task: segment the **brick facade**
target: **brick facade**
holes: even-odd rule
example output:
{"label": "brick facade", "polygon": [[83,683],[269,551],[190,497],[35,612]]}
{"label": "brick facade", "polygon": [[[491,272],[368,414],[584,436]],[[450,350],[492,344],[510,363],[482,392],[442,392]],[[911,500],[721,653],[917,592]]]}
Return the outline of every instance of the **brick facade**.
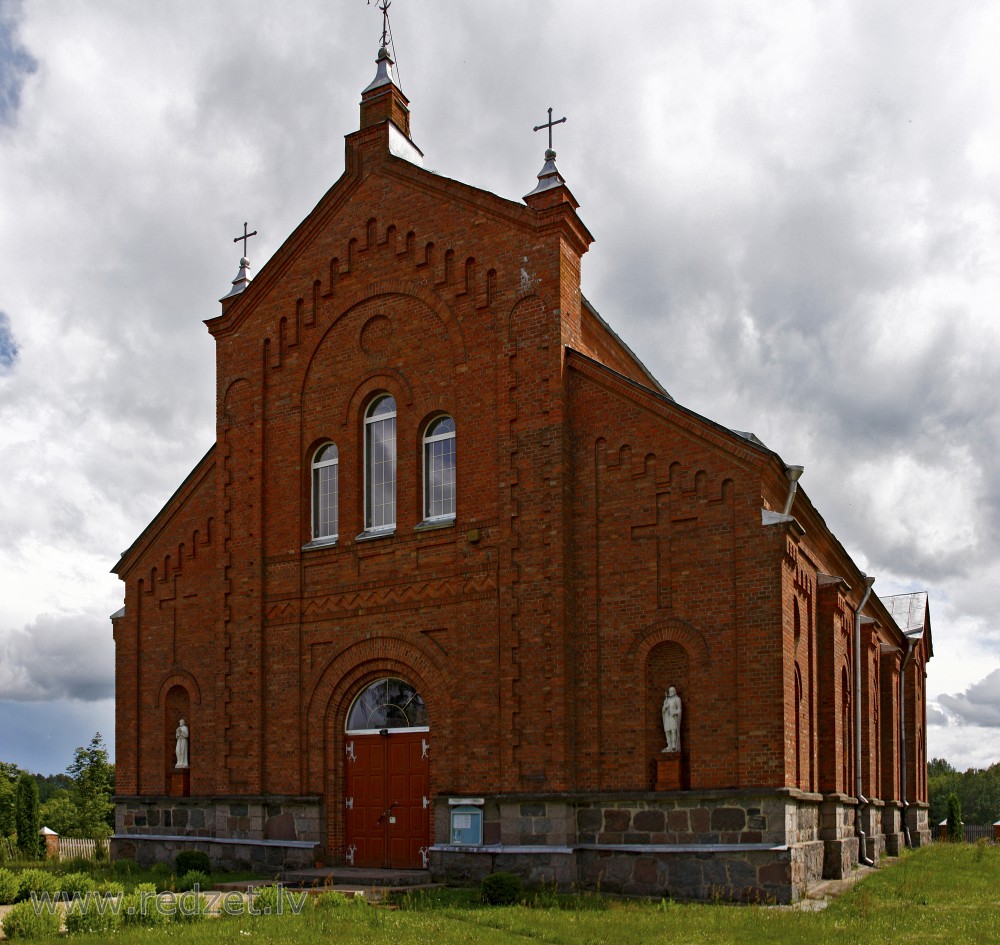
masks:
{"label": "brick facade", "polygon": [[[303,844],[333,863],[344,859],[348,708],[363,686],[382,677],[402,678],[419,690],[429,714],[432,821],[428,860],[437,873],[479,876],[502,856],[529,875],[641,893],[795,899],[809,882],[856,864],[853,738],[853,631],[864,578],[801,490],[788,516],[780,513],[789,490],[784,462],[752,436],[737,434],[675,403],[580,294],[580,261],[592,240],[561,182],[515,203],[426,171],[414,163],[406,101],[393,84],[364,92],[361,129],[347,137],[345,173],[246,289],[223,300],[223,313],[207,322],[217,348],[217,442],[114,569],[125,583],[125,611],[116,617],[118,849],[158,856],[186,841],[142,841],[165,833],[194,841],[256,840],[268,850],[252,861],[299,863]],[[930,650],[929,630],[909,637],[875,596],[863,610],[862,770],[872,850],[898,849],[903,800],[915,825],[926,799],[923,672]],[[396,400],[396,524],[390,533],[365,530],[365,412],[384,393]],[[424,522],[422,438],[430,420],[445,413],[456,421],[457,501],[454,519]],[[313,541],[310,461],[326,441],[338,446],[338,539]],[[663,739],[659,704],[671,684],[682,695],[682,792],[653,793]],[[484,813],[484,843],[470,848],[448,844],[449,799],[477,798]],[[190,797],[169,799],[177,718],[190,726]],[[299,805],[305,829],[268,837],[268,811]],[[899,675],[904,678],[907,798],[900,794]],[[228,805],[259,809],[235,834]]]}

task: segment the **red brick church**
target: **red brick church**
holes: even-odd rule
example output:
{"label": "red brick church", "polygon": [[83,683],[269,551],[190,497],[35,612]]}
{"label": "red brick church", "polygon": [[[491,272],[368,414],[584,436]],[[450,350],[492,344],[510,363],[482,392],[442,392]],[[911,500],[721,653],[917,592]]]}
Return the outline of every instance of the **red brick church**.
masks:
{"label": "red brick church", "polygon": [[221,863],[274,868],[316,863],[429,870],[438,877],[471,878],[509,868],[531,879],[638,894],[794,900],[807,883],[928,840],[924,670],[932,651],[926,594],[880,599],[797,483],[799,473],[750,433],[736,432],[675,402],[581,293],[581,260],[593,240],[549,149],[535,187],[519,203],[427,171],[411,136],[408,106],[383,47],[360,107],[360,129],[346,136],[345,172],[251,283],[245,258],[219,315],[206,321],[217,351],[216,442],[113,569],[125,583],[125,606],[113,619],[117,666],[117,853],[147,862],[198,847]]}

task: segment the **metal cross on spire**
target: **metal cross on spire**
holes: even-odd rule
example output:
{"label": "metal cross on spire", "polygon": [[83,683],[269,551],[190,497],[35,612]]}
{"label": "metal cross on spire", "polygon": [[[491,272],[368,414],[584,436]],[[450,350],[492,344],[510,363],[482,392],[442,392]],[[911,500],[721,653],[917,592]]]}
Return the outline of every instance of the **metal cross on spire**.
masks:
{"label": "metal cross on spire", "polygon": [[243,256],[247,257],[247,241],[249,238],[259,234],[255,229],[253,232],[247,232],[248,223],[244,222],[244,234],[233,239],[234,242],[243,242]]}
{"label": "metal cross on spire", "polygon": [[556,125],[567,121],[566,117],[553,121],[552,116],[553,110],[550,106],[548,109],[548,122],[534,127],[533,130],[536,132],[544,128],[548,128],[548,150],[553,151],[552,127]]}
{"label": "metal cross on spire", "polygon": [[[383,27],[381,45],[384,49],[388,47],[389,31],[388,10],[391,5],[390,0],[381,0],[381,3],[376,4],[377,8],[383,12]],[[368,5],[370,5],[371,0],[368,0]]]}

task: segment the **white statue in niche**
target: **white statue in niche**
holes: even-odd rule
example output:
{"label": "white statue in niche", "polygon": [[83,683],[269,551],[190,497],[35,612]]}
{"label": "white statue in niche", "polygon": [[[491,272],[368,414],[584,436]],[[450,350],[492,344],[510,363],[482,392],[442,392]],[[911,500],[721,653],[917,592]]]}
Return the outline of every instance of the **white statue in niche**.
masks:
{"label": "white statue in niche", "polygon": [[176,753],[176,768],[181,769],[185,769],[189,767],[189,729],[184,719],[180,719],[179,724],[175,732],[176,742],[175,755]]}
{"label": "white statue in niche", "polygon": [[666,746],[661,753],[680,752],[680,730],[682,710],[682,702],[675,689],[672,685],[665,694],[661,711],[663,728],[666,740]]}

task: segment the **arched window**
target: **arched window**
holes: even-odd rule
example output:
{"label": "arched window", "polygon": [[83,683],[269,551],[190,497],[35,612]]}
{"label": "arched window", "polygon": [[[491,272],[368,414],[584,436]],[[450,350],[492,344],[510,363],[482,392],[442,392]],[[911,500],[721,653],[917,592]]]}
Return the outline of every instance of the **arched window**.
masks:
{"label": "arched window", "polygon": [[338,532],[338,447],[332,443],[327,443],[319,448],[314,455],[312,466],[312,540],[337,538]]}
{"label": "arched window", "polygon": [[456,501],[456,478],[455,423],[451,416],[443,416],[432,421],[428,426],[424,436],[424,520],[451,518],[455,517]]}
{"label": "arched window", "polygon": [[386,395],[375,400],[368,409],[365,419],[365,529],[390,529],[395,527],[396,519],[396,404],[392,396]]}
{"label": "arched window", "polygon": [[401,729],[426,729],[429,725],[427,711],[422,698],[413,686],[400,678],[381,678],[366,687],[356,698],[348,713],[346,728],[348,732],[359,732]]}

